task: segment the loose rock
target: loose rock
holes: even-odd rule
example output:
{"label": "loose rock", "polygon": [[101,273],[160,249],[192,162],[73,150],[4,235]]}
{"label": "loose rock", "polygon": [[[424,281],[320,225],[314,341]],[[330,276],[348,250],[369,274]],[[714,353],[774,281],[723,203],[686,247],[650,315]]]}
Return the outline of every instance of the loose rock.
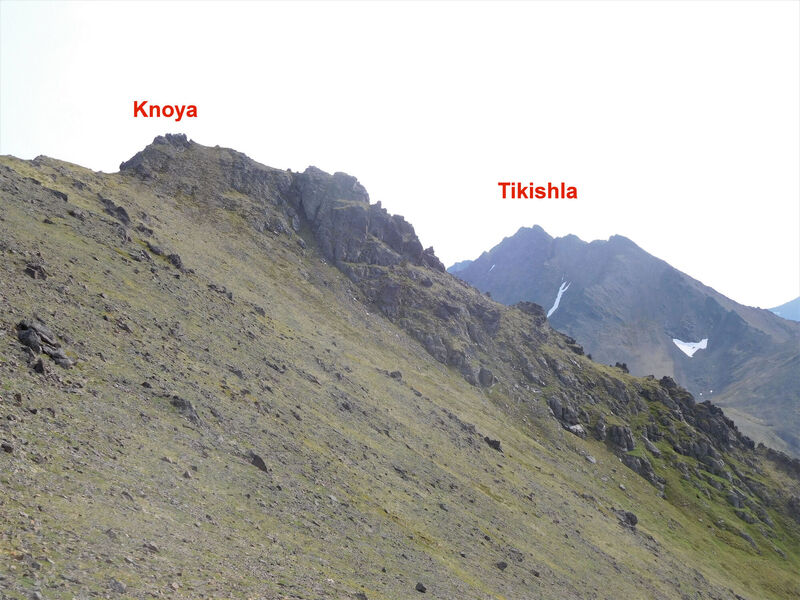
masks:
{"label": "loose rock", "polygon": [[617,511],[617,515],[620,520],[621,524],[632,529],[636,527],[638,520],[637,516],[633,513],[628,511],[621,510]]}
{"label": "loose rock", "polygon": [[269,469],[266,464],[262,457],[250,450],[249,456],[251,464],[255,466],[264,472],[268,473]]}
{"label": "loose rock", "polygon": [[47,278],[48,274],[42,265],[37,263],[30,263],[26,265],[25,274],[34,279],[39,279],[44,280]]}
{"label": "loose rock", "polygon": [[485,435],[484,440],[491,448],[492,448],[498,451],[498,452],[502,452],[501,445],[501,441],[492,439]]}

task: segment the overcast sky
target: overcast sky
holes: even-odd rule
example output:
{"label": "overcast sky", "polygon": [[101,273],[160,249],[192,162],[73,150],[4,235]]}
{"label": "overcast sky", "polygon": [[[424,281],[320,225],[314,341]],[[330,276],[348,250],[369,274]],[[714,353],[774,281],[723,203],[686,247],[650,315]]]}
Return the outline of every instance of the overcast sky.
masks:
{"label": "overcast sky", "polygon": [[[233,147],[270,166],[303,170],[307,165],[354,174],[389,211],[404,215],[446,264],[479,255],[522,226],[540,225],[553,235],[575,234],[588,241],[622,233],[656,256],[740,302],[767,308],[800,296],[800,2],[747,2],[377,3],[120,3],[18,2],[0,1],[0,152],[28,159],[43,154],[110,172],[161,133],[182,132],[201,144]],[[502,200],[498,181],[564,182],[578,188],[578,200]],[[132,118],[134,99],[163,104],[196,104],[199,118],[181,120]]]}

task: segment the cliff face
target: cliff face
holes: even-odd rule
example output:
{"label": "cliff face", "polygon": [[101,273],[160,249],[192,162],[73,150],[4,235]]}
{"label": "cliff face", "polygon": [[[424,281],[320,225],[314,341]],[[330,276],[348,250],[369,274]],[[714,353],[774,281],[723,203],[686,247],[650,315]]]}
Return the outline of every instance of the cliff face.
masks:
{"label": "cliff face", "polygon": [[800,465],[784,455],[754,446],[717,407],[698,402],[670,378],[638,378],[587,359],[579,342],[551,329],[541,306],[527,301],[505,307],[445,272],[431,250],[423,250],[410,225],[373,203],[355,178],[311,168],[300,174],[266,167],[231,149],[201,147],[181,136],[164,136],[123,164],[118,174],[101,174],[41,156],[34,161],[0,158],[0,316],[2,472],[0,502],[2,585],[9,597],[69,597],[83,593],[129,596],[399,598],[425,593],[447,598],[526,597],[558,598],[625,597],[680,598],[688,588],[714,598],[783,598],[799,594],[796,572],[800,564]]}
{"label": "cliff face", "polygon": [[[311,229],[323,255],[341,268],[350,263],[364,263],[384,266],[397,265],[405,261],[444,271],[442,263],[436,258],[432,248],[423,250],[412,226],[400,216],[390,214],[378,204],[371,204],[368,193],[356,178],[343,173],[329,174],[311,166],[302,173],[285,172],[258,164],[242,154],[228,150],[210,151],[188,141],[184,135],[169,135],[155,139],[153,143],[120,166],[121,173],[135,176],[144,180],[162,182],[170,191],[184,191],[208,201],[225,205],[224,190],[217,189],[222,182],[252,201],[244,208],[257,229],[299,232],[303,223]],[[270,211],[267,207],[279,208],[277,221],[269,221]],[[206,185],[201,189],[197,182],[202,178]]]}

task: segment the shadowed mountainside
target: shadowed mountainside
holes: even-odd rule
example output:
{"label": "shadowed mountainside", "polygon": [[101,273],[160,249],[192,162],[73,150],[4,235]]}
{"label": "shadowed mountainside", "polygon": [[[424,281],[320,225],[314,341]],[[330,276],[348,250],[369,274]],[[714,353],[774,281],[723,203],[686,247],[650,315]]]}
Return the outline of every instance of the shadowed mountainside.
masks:
{"label": "shadowed mountainside", "polygon": [[[615,235],[607,241],[584,242],[575,236],[552,238],[541,227],[523,228],[454,274],[507,305],[526,299],[551,308],[561,288],[565,288],[549,320],[553,327],[577,339],[597,361],[609,364],[625,363],[633,375],[671,375],[697,397],[709,398],[732,413],[738,425],[752,438],[796,455],[800,454],[800,324],[780,319],[769,311],[740,305],[642,250],[629,239]],[[690,356],[672,340],[692,343],[707,342]]]}

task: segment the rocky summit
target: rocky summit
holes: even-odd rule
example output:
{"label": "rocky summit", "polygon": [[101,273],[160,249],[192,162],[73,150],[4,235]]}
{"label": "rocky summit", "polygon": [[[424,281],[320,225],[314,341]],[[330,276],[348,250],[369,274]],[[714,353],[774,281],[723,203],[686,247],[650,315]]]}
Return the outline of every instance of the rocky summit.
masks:
{"label": "rocky summit", "polygon": [[700,401],[670,378],[641,377],[587,358],[580,339],[553,330],[541,305],[527,301],[505,306],[446,272],[432,249],[423,249],[410,224],[373,203],[355,177],[308,168],[303,174],[266,167],[231,149],[204,147],[176,134],[159,137],[110,175],[49,158],[0,157],[0,442],[0,594],[4,598],[264,598],[268,599],[529,598],[784,599],[800,595],[800,462],[751,440],[715,405]]}

